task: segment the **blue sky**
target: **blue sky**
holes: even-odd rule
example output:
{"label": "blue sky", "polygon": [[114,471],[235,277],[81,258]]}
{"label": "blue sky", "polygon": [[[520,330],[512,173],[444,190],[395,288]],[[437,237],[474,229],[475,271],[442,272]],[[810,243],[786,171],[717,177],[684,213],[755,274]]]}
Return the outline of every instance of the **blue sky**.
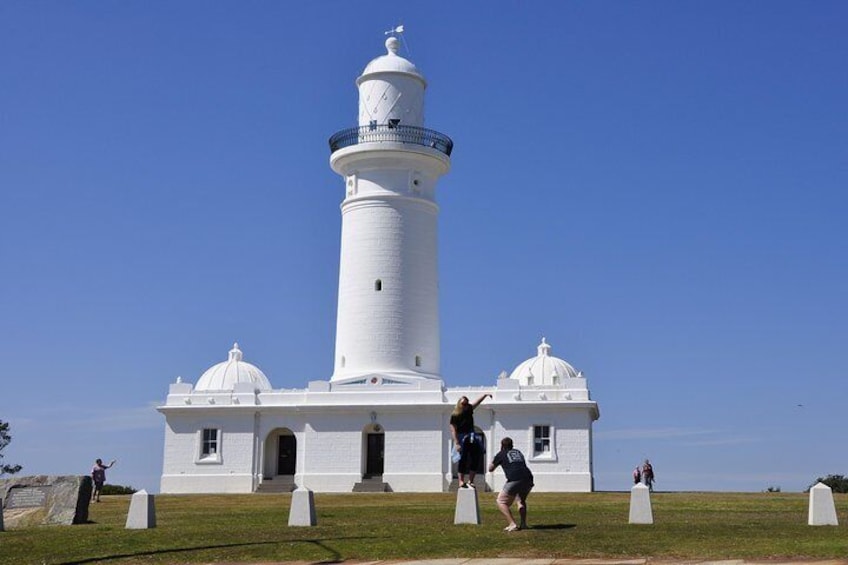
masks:
{"label": "blue sky", "polygon": [[342,182],[328,167],[328,136],[357,122],[356,75],[383,50],[383,31],[400,22],[407,26],[405,53],[428,78],[426,125],[454,138],[453,171],[439,182],[442,372],[447,385],[493,385],[497,374],[532,356],[544,335],[556,354],[584,372],[601,411],[593,442],[597,489],[629,489],[629,470],[646,457],[652,458],[660,490],[801,491],[822,474],[848,472],[844,438],[848,291],[848,195],[848,5],[843,2],[486,2],[440,3],[326,2],[0,2],[0,358],[0,419],[12,425],[4,462],[24,465],[24,474],[85,474],[96,457],[119,459],[108,481],[158,492],[165,420],[155,411],[177,375],[192,383],[239,341],[247,360],[261,367],[276,388],[297,388],[332,374]]}

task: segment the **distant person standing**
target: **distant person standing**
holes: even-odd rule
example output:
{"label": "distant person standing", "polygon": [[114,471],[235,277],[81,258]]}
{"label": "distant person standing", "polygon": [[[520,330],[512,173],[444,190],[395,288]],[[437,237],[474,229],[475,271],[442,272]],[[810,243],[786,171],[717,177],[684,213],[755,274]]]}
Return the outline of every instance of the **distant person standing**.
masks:
{"label": "distant person standing", "polygon": [[[510,532],[527,528],[527,507],[526,500],[534,484],[533,474],[527,466],[523,454],[513,447],[513,440],[508,437],[501,439],[501,450],[495,456],[488,468],[489,472],[493,472],[499,465],[503,468],[507,481],[496,499],[498,508],[508,521],[508,526],[503,530]],[[520,524],[516,524],[510,507],[517,497],[520,519]]]}
{"label": "distant person standing", "polygon": [[[474,403],[470,403],[466,396],[462,396],[458,401],[450,418],[450,429],[455,448],[460,454],[460,459],[458,463],[459,488],[475,488],[474,481],[477,470],[482,463],[481,459],[483,451],[482,442],[482,435],[475,432],[473,413],[475,408],[487,397],[491,399],[492,395],[487,393],[479,397]],[[468,474],[468,481],[464,480]]]}
{"label": "distant person standing", "polygon": [[653,483],[655,479],[653,468],[649,460],[646,459],[642,468],[642,475],[645,485],[649,487],[649,492],[653,492]]}
{"label": "distant person standing", "polygon": [[92,496],[92,500],[96,502],[100,502],[100,497],[102,489],[106,479],[106,469],[111,468],[116,462],[116,460],[112,460],[108,465],[104,465],[101,459],[97,458],[91,472],[92,479],[94,483],[94,488]]}
{"label": "distant person standing", "polygon": [[637,465],[633,471],[632,475],[633,475],[634,484],[638,484],[641,482],[642,476],[641,470],[640,466]]}

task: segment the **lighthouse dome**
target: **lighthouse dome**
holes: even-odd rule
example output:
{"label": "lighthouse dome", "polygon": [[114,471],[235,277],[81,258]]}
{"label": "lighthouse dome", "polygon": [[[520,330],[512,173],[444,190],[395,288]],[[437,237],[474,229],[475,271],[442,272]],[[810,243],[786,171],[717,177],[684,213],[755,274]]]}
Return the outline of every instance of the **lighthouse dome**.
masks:
{"label": "lighthouse dome", "polygon": [[223,391],[234,390],[236,383],[252,383],[255,391],[267,391],[272,389],[270,382],[261,370],[255,366],[242,360],[243,356],[237,342],[229,352],[228,360],[217,364],[205,371],[196,384],[195,391]]}
{"label": "lighthouse dome", "polygon": [[531,358],[521,363],[514,369],[509,378],[518,380],[522,386],[541,385],[547,386],[564,384],[564,379],[582,377],[582,373],[577,371],[567,362],[550,354],[551,347],[543,337],[541,343],[537,349],[538,353],[536,357]]}
{"label": "lighthouse dome", "polygon": [[400,46],[400,42],[397,37],[389,37],[385,43],[387,54],[375,58],[366,66],[361,75],[357,80],[357,84],[361,84],[370,75],[381,73],[399,73],[412,75],[426,84],[425,79],[414,64],[405,58],[397,54]]}

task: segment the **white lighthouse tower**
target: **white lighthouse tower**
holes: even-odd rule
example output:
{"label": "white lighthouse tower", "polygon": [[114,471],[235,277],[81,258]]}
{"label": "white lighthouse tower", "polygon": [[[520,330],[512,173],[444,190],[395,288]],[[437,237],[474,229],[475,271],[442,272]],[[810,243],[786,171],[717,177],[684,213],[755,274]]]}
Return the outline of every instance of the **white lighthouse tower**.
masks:
{"label": "white lighthouse tower", "polygon": [[356,81],[359,91],[358,127],[343,130],[330,137],[331,168],[345,178],[345,197],[341,205],[342,229],[334,373],[331,382],[409,383],[425,379],[441,380],[438,300],[436,183],[449,170],[452,141],[447,136],[423,127],[425,79],[412,62],[398,55],[399,41],[395,36],[386,40],[387,54],[373,59]]}

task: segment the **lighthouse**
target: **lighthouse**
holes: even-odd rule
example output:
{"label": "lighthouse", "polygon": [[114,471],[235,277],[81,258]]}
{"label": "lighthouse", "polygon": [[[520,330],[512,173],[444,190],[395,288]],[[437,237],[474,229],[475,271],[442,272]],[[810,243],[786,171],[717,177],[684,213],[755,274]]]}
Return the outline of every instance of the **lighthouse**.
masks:
{"label": "lighthouse", "polygon": [[398,54],[400,43],[394,35],[385,41],[387,53],[372,60],[356,80],[359,94],[358,126],[337,132],[330,139],[330,167],[344,179],[345,189],[341,210],[342,223],[334,372],[330,380],[335,383],[408,384],[424,379],[441,381],[438,277],[436,185],[440,177],[449,171],[452,142],[448,136],[424,127],[424,103],[425,79],[413,63]]}
{"label": "lighthouse", "polygon": [[[448,136],[424,127],[424,94],[427,82],[414,64],[398,54],[399,41],[391,36],[386,42],[386,53],[370,61],[356,81],[359,93],[358,124],[330,137],[330,167],[344,179],[337,321],[334,370],[330,377],[311,374],[305,388],[275,388],[262,369],[245,360],[240,344],[232,345],[228,360],[214,364],[194,384],[179,378],[170,385],[165,403],[157,409],[166,417],[161,493],[219,493],[286,492],[299,488],[320,492],[445,492],[453,488],[457,467],[452,458],[453,442],[448,426],[450,414],[462,397],[492,396],[475,410],[475,423],[489,459],[498,449],[501,437],[511,437],[533,467],[536,492],[588,492],[592,490],[592,424],[599,416],[597,403],[590,398],[586,376],[564,360],[553,356],[550,344],[542,337],[536,356],[477,385],[448,386],[441,374],[437,245],[436,183],[450,170],[452,142]],[[480,486],[499,491],[506,481],[503,473],[487,473],[482,461],[477,470]]]}

